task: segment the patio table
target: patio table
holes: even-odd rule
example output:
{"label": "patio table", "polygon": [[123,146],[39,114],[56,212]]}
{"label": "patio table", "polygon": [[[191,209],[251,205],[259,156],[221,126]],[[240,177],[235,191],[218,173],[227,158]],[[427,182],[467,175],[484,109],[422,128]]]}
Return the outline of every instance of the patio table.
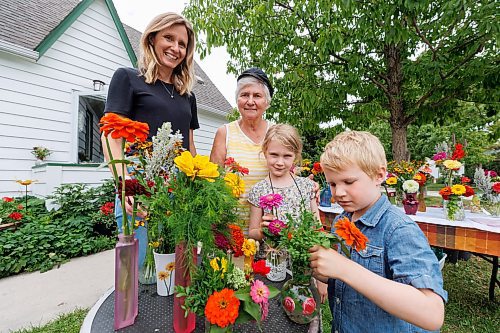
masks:
{"label": "patio table", "polygon": [[[417,223],[427,238],[431,246],[455,250],[468,251],[478,256],[492,264],[492,270],[489,285],[489,299],[493,300],[496,285],[500,286],[500,282],[497,277],[499,264],[498,258],[500,255],[500,218],[496,218],[483,214],[473,213],[466,211],[466,217],[464,221],[450,221],[444,218],[443,208],[427,207],[427,212],[419,212],[415,215],[407,215]],[[330,207],[320,207],[320,215],[324,226],[329,229],[335,217],[343,211],[341,207],[337,205],[333,205]]]}
{"label": "patio table", "polygon": [[[139,313],[134,324],[128,327],[121,329],[115,332],[133,333],[160,332],[173,332],[173,295],[164,297],[156,295],[156,284],[150,285],[143,285],[139,284]],[[114,291],[112,287],[98,301],[88,313],[81,328],[80,333],[113,333],[114,313]],[[269,314],[262,326],[264,332],[292,332],[317,333],[321,332],[321,321],[317,322],[316,325],[299,325],[289,320],[281,306],[279,295],[274,298],[269,300]],[[259,332],[255,323],[246,323],[241,325],[239,324],[234,326],[234,332],[250,333]],[[194,332],[204,332],[204,318],[197,317],[196,322],[196,328]],[[284,282],[277,283],[262,279],[268,285],[272,285],[280,289]]]}

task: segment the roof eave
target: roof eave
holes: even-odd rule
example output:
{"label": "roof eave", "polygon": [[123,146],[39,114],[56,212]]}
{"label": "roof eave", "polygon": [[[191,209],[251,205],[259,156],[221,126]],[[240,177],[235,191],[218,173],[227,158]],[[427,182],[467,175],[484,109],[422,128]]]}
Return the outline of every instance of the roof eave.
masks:
{"label": "roof eave", "polygon": [[[56,28],[49,33],[35,49],[36,50],[40,58],[55,42],[78,18],[95,0],[82,0],[59,24]],[[136,66],[137,62],[137,58],[123,27],[116,10],[111,0],[105,0],[105,2],[114,22],[126,50],[129,56],[129,58],[133,66]]]}
{"label": "roof eave", "polygon": [[32,49],[28,48],[12,43],[2,40],[0,40],[0,51],[12,54],[18,56],[20,56],[28,60],[33,61],[35,62],[39,57],[39,52],[31,50]]}

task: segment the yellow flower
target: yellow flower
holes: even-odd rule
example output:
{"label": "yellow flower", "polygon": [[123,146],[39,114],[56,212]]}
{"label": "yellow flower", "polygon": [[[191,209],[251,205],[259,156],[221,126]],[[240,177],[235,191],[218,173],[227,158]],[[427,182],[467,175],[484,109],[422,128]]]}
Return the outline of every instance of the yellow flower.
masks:
{"label": "yellow flower", "polygon": [[460,184],[456,184],[451,187],[451,190],[452,194],[458,195],[462,195],[465,194],[466,190],[465,186],[464,186]]}
{"label": "yellow flower", "polygon": [[22,185],[26,186],[31,185],[34,181],[35,180],[31,180],[27,179],[29,180],[16,180],[16,182]]}
{"label": "yellow flower", "polygon": [[443,164],[447,169],[454,170],[459,170],[462,165],[462,163],[458,161],[454,160],[445,160],[443,163]]}
{"label": "yellow flower", "polygon": [[158,276],[159,280],[163,280],[162,281],[168,278],[169,278],[170,274],[170,272],[160,271],[158,274]]}
{"label": "yellow flower", "polygon": [[306,172],[311,171],[311,168],[309,167],[302,167],[302,171]]}
{"label": "yellow flower", "polygon": [[236,197],[238,197],[245,192],[245,184],[243,180],[237,174],[233,173],[228,173],[224,178],[225,181],[227,185],[231,187],[233,195]]}
{"label": "yellow flower", "polygon": [[245,256],[248,257],[255,255],[256,251],[256,244],[254,239],[245,239],[243,244],[242,246],[242,250]]}
{"label": "yellow flower", "polygon": [[165,267],[165,268],[168,272],[172,272],[175,268],[175,262],[172,262],[168,263]]}
{"label": "yellow flower", "polygon": [[221,268],[223,273],[227,272],[228,266],[228,260],[226,258],[222,258],[221,261]]}
{"label": "yellow flower", "polygon": [[215,178],[219,176],[218,165],[210,162],[208,156],[197,155],[193,158],[191,154],[187,150],[180,155],[176,157],[174,161],[178,168],[183,172],[189,177],[194,180],[195,177],[203,178],[210,182],[214,182],[214,179],[210,178]]}
{"label": "yellow flower", "polygon": [[219,258],[217,257],[210,260],[210,265],[214,271],[218,271],[220,270],[219,263],[218,265]]}
{"label": "yellow flower", "polygon": [[157,241],[152,241],[154,242],[150,242],[149,245],[150,246],[153,248],[158,248],[160,243]]}
{"label": "yellow flower", "polygon": [[144,226],[144,221],[140,220],[136,220],[134,224],[136,226],[134,227]]}
{"label": "yellow flower", "polygon": [[390,177],[386,179],[386,183],[389,185],[395,185],[397,182],[397,178],[395,177]]}

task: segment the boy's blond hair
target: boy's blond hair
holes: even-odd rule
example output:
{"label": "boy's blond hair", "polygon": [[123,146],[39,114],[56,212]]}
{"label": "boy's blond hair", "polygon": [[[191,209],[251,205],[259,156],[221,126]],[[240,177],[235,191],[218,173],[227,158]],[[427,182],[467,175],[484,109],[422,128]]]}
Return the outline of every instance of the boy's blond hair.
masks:
{"label": "boy's blond hair", "polygon": [[271,141],[277,141],[296,155],[294,163],[300,163],[302,159],[302,152],[303,146],[301,138],[296,128],[290,125],[286,124],[275,124],[270,127],[267,132],[263,141],[262,146],[262,152],[265,154],[269,145]]}
{"label": "boy's blond hair", "polygon": [[334,171],[347,170],[353,164],[355,164],[372,179],[376,178],[377,174],[381,167],[387,168],[387,162],[384,149],[379,139],[371,133],[363,131],[346,131],[339,134],[330,142],[326,146],[320,160],[322,167]]}

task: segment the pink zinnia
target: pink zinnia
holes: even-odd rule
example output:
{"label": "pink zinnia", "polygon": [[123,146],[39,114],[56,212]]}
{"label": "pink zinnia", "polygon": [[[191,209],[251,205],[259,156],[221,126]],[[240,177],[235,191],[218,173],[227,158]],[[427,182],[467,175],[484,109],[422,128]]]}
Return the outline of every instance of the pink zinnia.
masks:
{"label": "pink zinnia", "polygon": [[271,193],[260,197],[259,202],[260,207],[265,210],[271,210],[280,206],[282,202],[283,198],[280,194],[278,194]]}
{"label": "pink zinnia", "polygon": [[497,177],[497,173],[493,170],[486,170],[484,172],[486,177],[487,176],[489,175],[491,177]]}
{"label": "pink zinnia", "polygon": [[250,297],[251,295],[253,301],[258,304],[265,302],[267,302],[269,295],[269,290],[268,288],[262,281],[258,280],[254,280],[254,281],[251,286],[250,291]]}
{"label": "pink zinnia", "polygon": [[271,234],[277,236],[285,226],[285,223],[282,221],[278,219],[274,219],[276,220],[271,221],[269,225],[268,224],[268,229]]}
{"label": "pink zinnia", "polygon": [[439,152],[434,155],[432,159],[435,161],[442,160],[444,160],[448,157],[447,156],[446,152]]}

